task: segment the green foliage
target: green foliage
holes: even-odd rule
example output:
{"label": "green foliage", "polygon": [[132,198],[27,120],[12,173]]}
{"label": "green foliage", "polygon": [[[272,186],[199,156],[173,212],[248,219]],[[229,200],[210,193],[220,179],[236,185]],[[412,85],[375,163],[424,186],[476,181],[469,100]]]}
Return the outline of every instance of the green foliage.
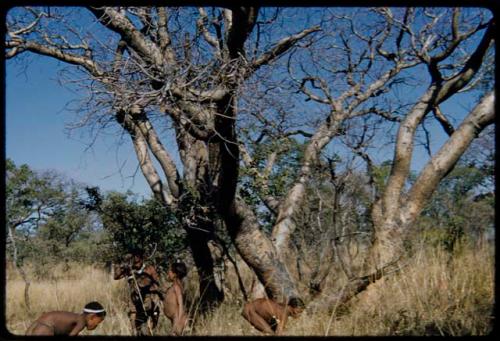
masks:
{"label": "green foliage", "polygon": [[27,165],[16,166],[11,159],[7,159],[6,164],[6,220],[8,225],[19,230],[25,230],[28,235],[32,231],[51,214],[63,204],[64,194],[63,188],[56,175],[51,173],[37,174],[30,169]]}
{"label": "green foliage", "polygon": [[381,193],[385,190],[386,182],[390,174],[392,165],[392,161],[390,160],[386,160],[379,165],[373,167],[373,176],[375,188],[377,192],[377,193]]}
{"label": "green foliage", "polygon": [[[32,170],[26,165],[16,166],[9,158],[6,163],[6,220],[16,242],[18,265],[22,264],[25,259],[35,260],[38,264],[45,264],[63,259],[89,261],[95,259],[97,241],[101,236],[96,229],[98,228],[92,216],[81,204],[81,187],[73,182],[65,180],[62,176],[52,172],[39,173]],[[7,254],[12,255],[14,251],[13,244],[9,242]]]}
{"label": "green foliage", "polygon": [[494,217],[494,196],[487,193],[478,192],[488,180],[489,174],[483,169],[461,162],[444,178],[423,212],[420,225],[434,226],[429,234],[435,236],[431,239],[433,243],[438,241],[445,249],[451,252],[457,243],[464,238],[474,240],[481,238],[493,227]]}
{"label": "green foliage", "polygon": [[[7,226],[12,232],[13,237],[16,241],[17,247],[18,265],[22,264],[24,259],[30,255],[36,253],[30,242],[36,233],[39,226],[47,221],[51,214],[59,208],[63,203],[63,191],[60,184],[55,183],[54,178],[51,174],[38,175],[26,165],[16,166],[12,160],[6,159],[6,220]],[[12,243],[9,243],[9,255],[14,252]]]}
{"label": "green foliage", "polygon": [[[6,220],[9,227],[14,234],[19,266],[26,259],[34,261],[43,269],[55,261],[104,262],[120,256],[134,248],[142,248],[149,254],[156,248],[158,257],[173,257],[177,253],[185,249],[187,245],[185,231],[179,225],[173,212],[167,210],[155,200],[144,200],[140,202],[129,193],[124,194],[113,192],[101,197],[98,188],[87,187],[85,197],[83,187],[71,181],[67,181],[53,172],[36,173],[26,165],[16,166],[11,160],[7,160],[6,165],[7,176],[6,183]],[[12,242],[8,246],[9,256],[14,252]]]}
{"label": "green foliage", "polygon": [[[267,181],[269,185],[266,190],[256,181],[257,177],[253,170],[242,166],[240,169],[240,182],[239,186],[241,195],[248,205],[255,207],[259,207],[261,203],[260,197],[271,195],[277,198],[281,198],[288,191],[295,180],[300,168],[300,163],[304,153],[305,145],[293,138],[287,138],[277,141],[265,142],[255,145],[252,153],[254,164],[258,169],[263,169],[266,165],[266,158],[272,151],[279,151],[279,154]],[[273,216],[265,210],[256,210],[259,220],[263,226],[264,231],[270,232],[272,226]]]}
{"label": "green foliage", "polygon": [[147,256],[156,249],[157,256],[170,258],[186,248],[187,244],[185,231],[179,224],[174,213],[168,210],[154,199],[138,201],[131,193],[124,194],[116,192],[110,192],[104,197],[97,200],[93,198],[93,202],[100,202],[98,210],[104,229],[108,236],[108,240],[103,251],[108,259],[116,258],[134,249],[141,249],[145,251]]}
{"label": "green foliage", "polygon": [[55,212],[47,222],[39,230],[39,237],[46,240],[47,247],[51,250],[51,255],[55,260],[62,259],[78,261],[91,261],[100,258],[95,256],[100,254],[98,247],[99,237],[103,235],[100,233],[100,227],[95,220],[95,216],[84,209],[81,204],[80,194],[75,187],[67,195],[64,206]]}

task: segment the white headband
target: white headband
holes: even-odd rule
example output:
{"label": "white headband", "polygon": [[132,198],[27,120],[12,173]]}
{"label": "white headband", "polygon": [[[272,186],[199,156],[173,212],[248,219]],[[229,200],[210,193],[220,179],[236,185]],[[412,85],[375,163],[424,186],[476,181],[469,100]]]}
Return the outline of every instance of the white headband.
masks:
{"label": "white headband", "polygon": [[84,307],[83,312],[90,313],[101,313],[105,311],[104,309],[93,309],[85,308]]}

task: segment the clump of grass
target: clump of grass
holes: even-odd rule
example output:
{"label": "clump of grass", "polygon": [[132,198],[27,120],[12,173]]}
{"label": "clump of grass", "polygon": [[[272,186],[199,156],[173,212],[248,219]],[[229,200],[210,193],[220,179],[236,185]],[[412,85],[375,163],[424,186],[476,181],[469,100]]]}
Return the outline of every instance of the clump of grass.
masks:
{"label": "clump of grass", "polygon": [[[298,319],[290,319],[285,334],[301,336],[314,335],[348,336],[373,335],[485,335],[491,331],[491,317],[494,299],[494,258],[492,246],[487,246],[477,249],[464,245],[453,255],[437,248],[421,248],[399,272],[390,275],[374,284],[365,292],[352,300],[348,312],[340,316],[334,308],[331,312],[306,310]],[[22,335],[33,320],[45,311],[60,310],[79,312],[86,303],[95,299],[104,305],[108,313],[105,321],[94,331],[83,331],[82,335],[131,335],[131,328],[127,314],[128,290],[126,281],[113,281],[110,274],[101,269],[88,266],[68,266],[57,265],[49,276],[33,280],[30,287],[31,311],[28,312],[24,304],[24,283],[11,267],[7,269],[6,308],[7,329],[13,334]],[[186,335],[262,335],[241,317],[243,302],[237,285],[232,284],[227,287],[228,293],[224,302],[210,315],[201,316],[195,304],[198,279],[193,270],[184,283],[189,304],[187,308],[196,322],[187,330]],[[155,335],[169,335],[171,326],[167,318],[162,313]],[[245,276],[244,281],[249,283],[251,274],[242,267]]]}
{"label": "clump of grass", "polygon": [[214,312],[209,315],[199,316],[196,324],[191,331],[193,335],[252,335],[252,327],[245,321],[241,315],[242,307],[235,302],[224,302]]}
{"label": "clump of grass", "polygon": [[491,331],[491,318],[494,296],[494,275],[493,256],[491,248],[487,247],[479,250],[468,249],[451,255],[439,248],[429,248],[420,250],[396,275],[390,276],[373,285],[356,299],[349,314],[334,321],[328,334],[333,335],[449,335],[453,336],[466,335],[485,335]]}

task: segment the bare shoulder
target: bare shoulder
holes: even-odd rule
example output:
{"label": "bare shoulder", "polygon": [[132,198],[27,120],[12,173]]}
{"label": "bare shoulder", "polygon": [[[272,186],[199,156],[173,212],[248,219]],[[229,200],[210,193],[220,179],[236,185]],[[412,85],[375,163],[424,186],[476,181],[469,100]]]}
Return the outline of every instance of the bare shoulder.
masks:
{"label": "bare shoulder", "polygon": [[61,311],[50,311],[48,312],[44,312],[40,315],[40,319],[44,318],[43,319],[52,317],[56,317],[64,314],[69,312]]}
{"label": "bare shoulder", "polygon": [[253,303],[260,304],[264,304],[274,306],[281,306],[278,303],[271,299],[267,298],[259,298],[255,300],[254,299]]}
{"label": "bare shoulder", "polygon": [[183,289],[182,284],[176,281],[175,281],[172,286],[173,289],[177,292],[182,293]]}
{"label": "bare shoulder", "polygon": [[174,285],[175,285],[180,288],[183,288],[183,284],[182,280],[178,279],[174,281]]}

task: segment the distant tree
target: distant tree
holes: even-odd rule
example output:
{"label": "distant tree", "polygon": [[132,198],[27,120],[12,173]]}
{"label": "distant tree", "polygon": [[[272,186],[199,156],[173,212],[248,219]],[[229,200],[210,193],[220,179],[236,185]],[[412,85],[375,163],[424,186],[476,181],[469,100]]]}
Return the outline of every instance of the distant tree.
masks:
{"label": "distant tree", "polygon": [[479,168],[461,162],[442,181],[426,207],[423,211],[421,220],[427,224],[429,230],[441,236],[438,240],[449,252],[453,251],[457,243],[462,239],[481,241],[494,224],[494,198],[491,192],[481,191],[488,180],[488,174]]}
{"label": "distant tree", "polygon": [[89,198],[87,207],[98,212],[104,230],[108,237],[107,245],[102,245],[102,251],[108,260],[114,260],[121,257],[126,253],[134,249],[140,249],[150,256],[155,252],[155,258],[162,263],[172,259],[185,251],[188,246],[186,232],[179,224],[174,212],[168,211],[156,199],[150,199],[138,201],[131,192],[125,193],[111,192],[103,195],[95,188],[87,188]]}
{"label": "distant tree", "polygon": [[7,251],[12,261],[14,266],[19,272],[25,283],[25,304],[30,310],[29,293],[30,280],[23,268],[24,259],[29,255],[32,246],[30,242],[35,235],[40,226],[44,223],[58,210],[62,208],[64,197],[64,193],[62,185],[55,174],[49,173],[37,174],[26,165],[16,166],[12,160],[6,159],[6,186],[5,193],[7,234],[8,232],[7,245]]}
{"label": "distant tree", "polygon": [[83,186],[68,180],[64,187],[64,198],[61,204],[47,219],[38,229],[37,236],[39,247],[46,251],[38,256],[55,261],[66,260],[64,261],[95,262],[101,260],[99,256],[100,252],[97,247],[102,237],[102,227],[96,220],[94,214],[86,210],[82,202],[84,193]]}
{"label": "distant tree", "polygon": [[99,253],[97,248],[103,237],[102,229],[94,214],[88,211],[83,204],[84,186],[53,171],[34,171],[27,165],[16,166],[11,160],[7,158],[6,167],[6,220],[8,225],[7,252],[8,257],[22,272],[22,264],[26,261],[37,265],[38,273],[44,273],[43,265],[63,261],[95,262]]}

